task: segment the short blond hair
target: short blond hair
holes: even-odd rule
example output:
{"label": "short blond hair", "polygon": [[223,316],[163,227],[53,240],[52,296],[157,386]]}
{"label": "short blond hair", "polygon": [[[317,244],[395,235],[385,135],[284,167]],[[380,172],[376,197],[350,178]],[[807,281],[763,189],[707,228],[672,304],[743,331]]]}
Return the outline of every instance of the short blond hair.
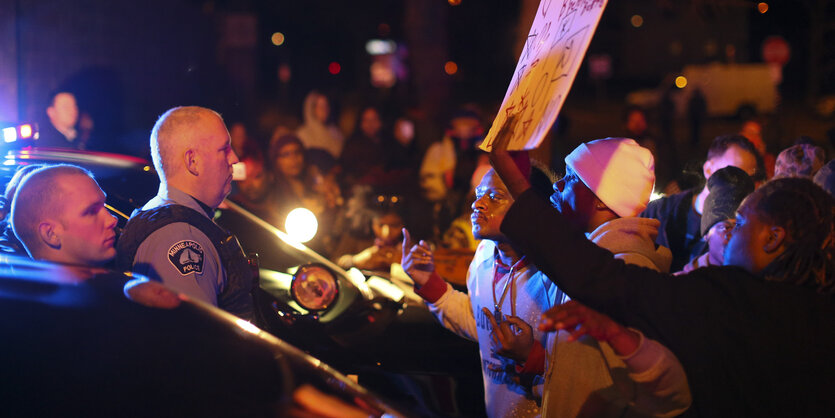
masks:
{"label": "short blond hair", "polygon": [[197,106],[183,106],[170,109],[161,115],[156,122],[151,132],[150,142],[152,162],[161,179],[171,175],[180,163],[178,150],[182,147],[184,137],[188,136],[206,115],[214,115],[222,120],[221,116],[213,110]]}
{"label": "short blond hair", "polygon": [[10,218],[10,223],[15,234],[24,246],[30,255],[39,250],[41,245],[38,233],[39,224],[48,217],[58,217],[65,189],[59,184],[59,179],[66,176],[82,175],[94,180],[92,173],[81,167],[65,164],[40,167],[26,175],[21,181],[14,195]]}

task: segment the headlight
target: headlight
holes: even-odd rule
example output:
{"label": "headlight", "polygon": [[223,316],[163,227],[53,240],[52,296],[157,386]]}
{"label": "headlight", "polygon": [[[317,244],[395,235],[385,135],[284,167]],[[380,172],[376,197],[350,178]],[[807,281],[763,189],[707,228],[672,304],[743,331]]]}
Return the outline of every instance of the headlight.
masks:
{"label": "headlight", "polygon": [[297,208],[288,213],[285,223],[285,231],[293,238],[302,243],[309,241],[315,236],[318,228],[318,222],[315,215],[309,210],[305,208]]}
{"label": "headlight", "polygon": [[319,264],[308,264],[298,268],[293,277],[290,288],[292,297],[302,308],[312,311],[321,311],[330,307],[336,300],[338,293],[338,287],[336,276],[328,269],[324,266]]}

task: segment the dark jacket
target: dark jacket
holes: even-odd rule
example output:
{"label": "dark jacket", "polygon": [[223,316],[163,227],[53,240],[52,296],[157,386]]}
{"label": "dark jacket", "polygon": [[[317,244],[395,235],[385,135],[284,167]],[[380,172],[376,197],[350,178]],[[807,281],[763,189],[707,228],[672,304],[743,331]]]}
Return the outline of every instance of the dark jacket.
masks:
{"label": "dark jacket", "polygon": [[[692,208],[693,197],[697,190],[689,190],[684,192],[668,196],[649,202],[646,209],[639,215],[640,217],[658,219],[661,223],[656,243],[669,248],[673,256],[670,272],[680,271],[690,260],[699,256],[705,252],[706,246],[700,234],[700,217]],[[691,231],[688,231],[688,222],[692,223]]]}
{"label": "dark jacket", "polygon": [[677,355],[687,374],[693,396],[692,413],[703,416],[757,417],[768,416],[830,416],[835,408],[835,304],[830,296],[820,295],[807,288],[775,282],[767,282],[737,267],[708,267],[677,277],[626,264],[613,258],[611,253],[593,244],[567,223],[557,211],[531,190],[519,197],[507,213],[501,228],[517,247],[569,296],[607,314],[625,325],[640,329],[648,336],[661,342]]}

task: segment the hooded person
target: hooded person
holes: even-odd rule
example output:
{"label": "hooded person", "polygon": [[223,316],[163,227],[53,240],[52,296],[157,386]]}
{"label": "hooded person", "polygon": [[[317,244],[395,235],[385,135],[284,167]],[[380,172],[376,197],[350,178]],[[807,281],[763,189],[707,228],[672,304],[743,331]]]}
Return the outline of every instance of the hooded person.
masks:
{"label": "hooded person", "polygon": [[754,182],[749,175],[739,168],[732,166],[728,166],[715,172],[706,183],[710,193],[705,200],[704,209],[701,219],[701,233],[709,247],[706,253],[690,261],[679,274],[686,273],[701,267],[722,265],[724,258],[724,249],[727,244],[734,225],[734,218],[737,209],[746,196],[753,192],[755,188]]}
{"label": "hooded person", "polygon": [[672,256],[668,248],[655,244],[660,222],[654,219],[636,217],[647,207],[655,181],[653,157],[649,150],[637,144],[634,140],[626,138],[605,138],[581,144],[565,158],[567,172],[565,177],[554,185],[555,192],[551,198],[552,204],[563,213],[573,217],[579,226],[584,228],[588,238],[597,245],[607,249],[625,262],[664,272],[669,271]]}
{"label": "hooded person", "polygon": [[[533,385],[534,396],[541,390],[543,416],[618,416],[637,414],[666,416],[679,414],[688,408],[691,398],[685,374],[676,357],[667,348],[632,329],[626,329],[603,315],[586,308],[589,313],[611,324],[606,328],[618,330],[599,340],[588,336],[578,339],[566,332],[555,334],[547,341],[547,362],[544,368],[544,384],[540,387]],[[660,221],[636,217],[646,207],[654,186],[654,160],[650,151],[628,138],[605,138],[581,144],[565,158],[566,176],[554,184],[550,202],[596,245],[609,251],[624,262],[662,272],[668,272],[672,257],[668,248],[654,244]],[[634,339],[629,346],[620,343],[628,335]],[[571,300],[568,304],[580,305]]]}
{"label": "hooded person", "polygon": [[303,108],[304,124],[297,130],[296,134],[310,154],[311,150],[325,150],[335,161],[340,158],[345,142],[343,135],[336,126],[330,123],[331,117],[331,111],[330,104],[326,96],[314,90],[309,93],[305,99]]}

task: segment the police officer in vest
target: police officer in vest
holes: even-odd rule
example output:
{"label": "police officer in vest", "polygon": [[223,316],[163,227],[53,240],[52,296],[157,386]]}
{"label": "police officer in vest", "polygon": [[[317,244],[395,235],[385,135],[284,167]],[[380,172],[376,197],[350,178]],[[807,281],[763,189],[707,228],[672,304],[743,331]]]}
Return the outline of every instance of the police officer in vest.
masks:
{"label": "police officer in vest", "polygon": [[213,222],[214,211],[231,191],[232,167],[238,160],[231,146],[229,133],[220,115],[209,109],[198,107],[176,107],[165,112],[158,120],[152,130],[150,140],[152,159],[161,181],[158,194],[139,210],[134,212],[124,229],[117,246],[119,267],[139,273],[162,282],[171,289],[209,303],[245,319],[252,320],[254,311],[252,293],[256,284],[256,279],[236,238]]}

